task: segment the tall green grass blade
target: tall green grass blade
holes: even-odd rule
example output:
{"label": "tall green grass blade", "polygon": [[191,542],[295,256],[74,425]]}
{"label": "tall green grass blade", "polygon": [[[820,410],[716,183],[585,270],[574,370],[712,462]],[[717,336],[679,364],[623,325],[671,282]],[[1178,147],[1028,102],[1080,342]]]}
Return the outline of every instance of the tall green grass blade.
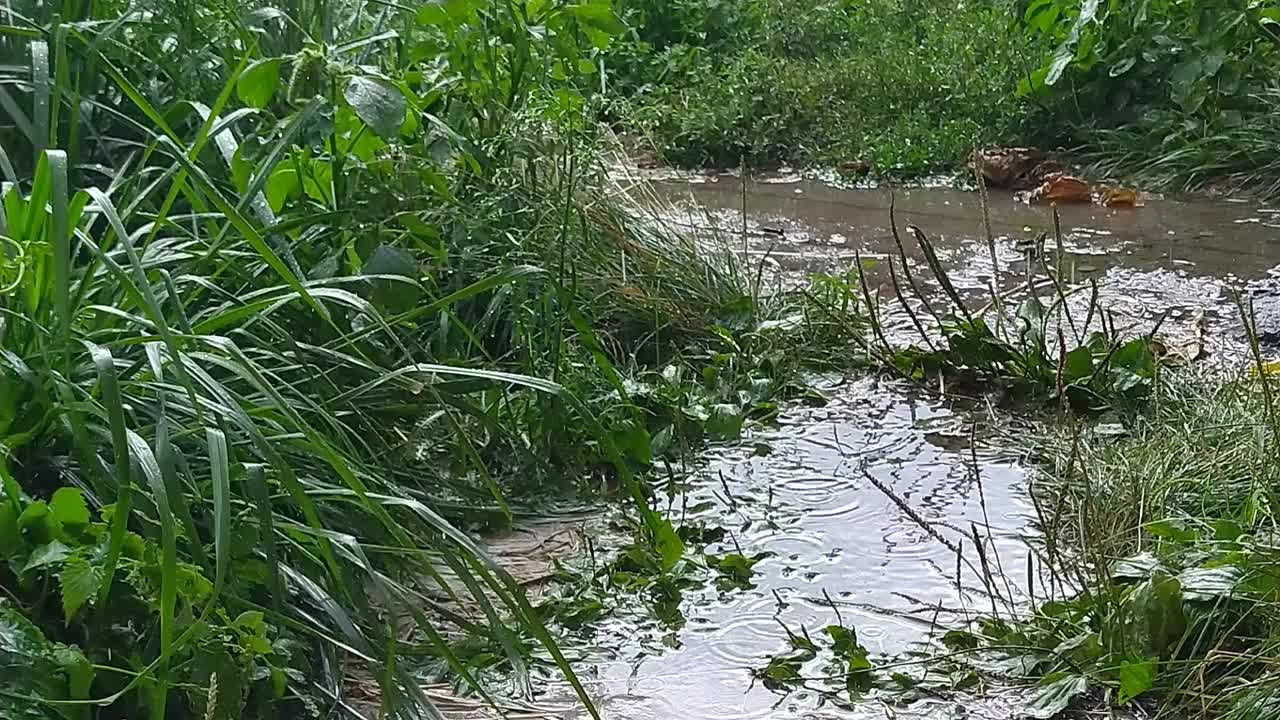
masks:
{"label": "tall green grass blade", "polygon": [[255,505],[258,519],[260,541],[266,557],[273,607],[277,611],[282,611],[285,606],[284,589],[281,580],[274,522],[274,512],[269,489],[267,485],[264,466],[260,464],[252,464],[247,467],[247,482],[251,497]]}
{"label": "tall green grass blade", "polygon": [[42,40],[31,41],[30,45],[32,84],[32,140],[35,159],[38,161],[48,147],[50,135],[50,107],[51,87],[48,43]]}
{"label": "tall green grass blade", "polygon": [[60,150],[47,150],[44,155],[50,178],[49,200],[52,211],[52,221],[49,227],[49,246],[53,252],[54,285],[53,290],[59,342],[64,349],[64,370],[69,367],[71,316],[70,302],[71,294],[70,284],[72,257],[72,235],[69,216],[69,202],[66,154]]}
{"label": "tall green grass blade", "polygon": [[312,307],[321,318],[331,323],[332,320],[327,310],[309,293],[296,276],[267,244],[264,239],[257,231],[222,195],[205,173],[196,166],[174,143],[162,140],[161,145],[169,148],[171,156],[181,164],[204,193],[266,263]]}
{"label": "tall green grass blade", "polygon": [[231,501],[230,478],[231,473],[229,452],[225,432],[216,428],[206,428],[206,441],[210,465],[213,495],[215,575],[210,601],[210,606],[223,589],[230,562],[231,546]]}
{"label": "tall green grass blade", "polygon": [[28,141],[35,145],[35,131],[31,121],[5,86],[0,85],[0,109],[4,110],[19,131]]}
{"label": "tall green grass blade", "polygon": [[123,403],[119,387],[114,357],[107,349],[86,341],[85,345],[89,352],[96,368],[101,394],[101,400],[108,418],[114,462],[115,503],[110,524],[107,554],[102,571],[103,580],[97,600],[97,611],[105,616],[109,609],[108,601],[117,567],[120,559],[132,509],[132,488],[130,451]]}
{"label": "tall green grass blade", "polygon": [[[155,428],[155,456],[161,472],[165,488],[173,513],[181,523],[190,553],[197,564],[209,571],[202,540],[186,499],[186,490],[182,484],[177,472],[177,459],[170,439],[169,418],[167,411],[168,393],[158,392],[157,396],[158,410]],[[149,362],[157,379],[162,377],[162,355],[159,345],[152,343],[147,348]]]}
{"label": "tall green grass blade", "polygon": [[174,359],[173,368],[183,386],[196,413],[196,422],[203,422],[203,413],[193,384],[182,363],[175,360],[180,357],[180,349],[166,319],[165,313],[154,293],[150,282],[147,278],[139,256],[113,204],[106,194],[97,188],[89,188],[87,192],[97,204],[97,209],[104,215],[124,250],[132,268],[135,283],[145,302],[144,309],[163,340],[170,355]]}
{"label": "tall green grass blade", "polygon": [[[160,643],[161,656],[167,658],[174,652],[173,643],[174,627],[177,598],[177,530],[175,518],[171,511],[168,490],[157,460],[147,442],[133,431],[128,431],[130,449],[142,474],[146,478],[157,511],[161,534]],[[157,678],[153,700],[150,706],[152,720],[164,720],[169,687],[168,664],[167,660],[157,668]]]}
{"label": "tall green grass blade", "polygon": [[[70,82],[70,66],[67,56],[67,26],[57,22],[52,33],[54,42],[54,58],[52,94],[49,110],[49,131],[48,140],[49,146],[56,147],[60,145],[59,140],[60,114],[63,94],[73,94]],[[78,112],[78,107],[72,106],[72,113]]]}

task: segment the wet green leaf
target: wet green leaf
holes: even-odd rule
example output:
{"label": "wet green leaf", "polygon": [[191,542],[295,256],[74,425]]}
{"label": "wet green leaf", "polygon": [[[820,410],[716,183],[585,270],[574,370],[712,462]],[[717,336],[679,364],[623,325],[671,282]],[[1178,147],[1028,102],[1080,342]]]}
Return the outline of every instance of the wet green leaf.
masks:
{"label": "wet green leaf", "polygon": [[32,553],[22,570],[23,573],[46,566],[60,563],[72,553],[71,548],[56,539],[37,548]]}
{"label": "wet green leaf", "polygon": [[1116,561],[1112,568],[1111,575],[1112,580],[1147,580],[1155,572],[1163,567],[1159,560],[1153,554],[1145,552],[1134,556]]}
{"label": "wet green leaf", "polygon": [[273,212],[281,212],[284,208],[287,200],[300,198],[302,194],[302,185],[295,168],[282,163],[271,174],[264,189],[267,200]]}
{"label": "wet green leaf", "polygon": [[62,597],[62,604],[66,621],[70,622],[85,602],[99,591],[102,580],[100,569],[81,554],[77,554],[72,556],[65,562],[59,575]]}
{"label": "wet green leaf", "polygon": [[1137,588],[1134,593],[1134,607],[1139,619],[1145,624],[1148,649],[1152,655],[1164,657],[1177,642],[1185,631],[1186,621],[1183,609],[1182,587],[1179,580],[1158,569],[1147,582]]}
{"label": "wet green leaf", "polygon": [[684,544],[673,527],[670,521],[664,518],[655,523],[654,536],[654,543],[661,559],[661,568],[664,572],[669,571],[681,560],[684,554]]}
{"label": "wet green leaf", "polygon": [[402,92],[394,86],[382,80],[367,76],[354,76],[348,83],[344,92],[344,97],[360,118],[378,135],[389,140],[398,137],[400,128],[404,121],[407,108],[407,102]]}
{"label": "wet green leaf", "polygon": [[1146,531],[1154,536],[1174,541],[1180,543],[1191,543],[1199,540],[1199,533],[1193,529],[1188,528],[1185,522],[1174,519],[1168,519],[1148,523],[1145,527]]}
{"label": "wet green leaf", "polygon": [[61,526],[74,528],[87,525],[90,521],[90,514],[82,492],[78,489],[73,487],[64,487],[56,490],[50,501],[50,510],[53,517]]}
{"label": "wet green leaf", "polygon": [[1093,354],[1089,348],[1082,346],[1069,351],[1064,358],[1061,375],[1063,384],[1070,385],[1088,379],[1093,373]]}
{"label": "wet green leaf", "polygon": [[236,86],[237,97],[247,106],[260,109],[266,107],[272,99],[280,83],[280,74],[281,60],[277,58],[255,60],[242,72],[237,81]]}
{"label": "wet green leaf", "polygon": [[1187,600],[1198,601],[1213,601],[1236,597],[1236,589],[1242,579],[1239,568],[1228,566],[1209,568],[1194,568],[1186,570],[1178,575],[1177,582],[1181,584],[1182,597]]}
{"label": "wet green leaf", "polygon": [[1153,658],[1138,660],[1132,660],[1122,665],[1119,669],[1120,688],[1118,696],[1119,704],[1124,705],[1148,690],[1153,686],[1157,674],[1158,660]]}
{"label": "wet green leaf", "polygon": [[745,420],[745,415],[739,406],[728,403],[718,403],[711,408],[705,423],[705,431],[711,440],[731,440],[739,437]]}
{"label": "wet green leaf", "polygon": [[572,14],[589,30],[593,30],[610,35],[617,35],[626,31],[626,26],[613,11],[609,0],[591,0],[571,5],[566,8]]}
{"label": "wet green leaf", "polygon": [[1075,699],[1088,690],[1088,679],[1083,676],[1059,672],[1047,676],[1042,680],[1039,688],[1024,710],[1024,715],[1035,720],[1051,720],[1057,717],[1067,709]]}

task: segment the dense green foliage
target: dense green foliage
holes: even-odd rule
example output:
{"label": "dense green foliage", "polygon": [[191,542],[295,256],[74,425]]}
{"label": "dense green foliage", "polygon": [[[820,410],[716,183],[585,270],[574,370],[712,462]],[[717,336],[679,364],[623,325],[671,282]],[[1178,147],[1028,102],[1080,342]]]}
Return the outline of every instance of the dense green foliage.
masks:
{"label": "dense green foliage", "polygon": [[1104,174],[1136,175],[1158,184],[1190,189],[1221,182],[1246,185],[1272,195],[1280,191],[1280,163],[1273,140],[1278,102],[1274,79],[1280,75],[1280,4],[1273,1],[1208,3],[1185,0],[1102,2],[1098,0],[976,0],[959,3],[925,3],[912,0],[802,0],[626,0],[624,16],[636,28],[607,53],[625,79],[614,84],[621,124],[652,134],[672,162],[683,165],[736,166],[744,156],[751,164],[869,162],[880,175],[901,176],[958,168],[975,143],[1034,144],[1078,150]]}
{"label": "dense green foliage", "polygon": [[1278,101],[1275,84],[1280,72],[1280,4],[1273,1],[1210,3],[1180,0],[1159,2],[1103,3],[1092,0],[1035,0],[1025,4],[1022,29],[1047,48],[1042,64],[1019,83],[1017,94],[1046,104],[1046,122],[1058,127],[1062,142],[1083,147],[1102,172],[1136,174],[1161,184],[1187,189],[1223,181],[1251,186],[1271,195],[1280,192],[1280,157],[1273,140]]}
{"label": "dense green foliage", "polygon": [[[623,77],[614,94],[625,98],[618,112],[624,124],[652,134],[673,162],[683,165],[736,166],[744,156],[750,164],[868,162],[887,175],[910,175],[957,167],[972,149],[974,141],[991,142],[1023,135],[1029,108],[1008,92],[1030,58],[1023,38],[1008,33],[1008,9],[982,3],[957,5],[890,0],[863,2],[740,0],[665,2],[627,0],[623,16],[639,29],[609,52]],[[673,16],[666,6],[674,5],[683,21],[675,26],[654,20]]]}
{"label": "dense green foliage", "polygon": [[[760,301],[736,261],[629,215],[625,199],[612,194],[593,155],[590,77],[620,23],[607,3],[432,1],[416,7],[296,2],[283,6],[171,3],[16,4],[0,33],[0,540],[0,714],[7,718],[272,717],[316,714],[343,700],[350,667],[377,681],[382,710],[392,716],[434,716],[406,658],[432,657],[480,693],[473,671],[499,662],[521,690],[534,646],[570,672],[539,612],[462,530],[509,520],[512,506],[615,483],[630,494],[643,540],[677,558],[683,546],[669,523],[648,508],[647,473],[711,438],[733,437],[748,416],[766,415],[788,392],[806,346],[841,354],[847,325],[809,316],[789,297]],[[454,652],[459,641],[488,648],[483,654]]]}
{"label": "dense green foliage", "polygon": [[[1130,434],[1061,431],[1052,435],[1043,446],[1043,475],[1032,487],[1043,522],[1042,566],[1031,620],[1018,624],[986,623],[979,634],[983,643],[1021,648],[1011,652],[1022,675],[1042,679],[1038,699],[1047,708],[1062,708],[1093,690],[1108,689],[1107,701],[1119,706],[1136,703],[1161,709],[1159,715],[1271,720],[1280,716],[1280,690],[1271,660],[1280,641],[1280,616],[1276,611],[1280,562],[1275,543],[1277,421],[1265,388],[1256,377],[1227,382],[1179,376],[1169,382],[1152,410],[1129,421]],[[953,636],[953,645],[966,643],[965,637]]]}

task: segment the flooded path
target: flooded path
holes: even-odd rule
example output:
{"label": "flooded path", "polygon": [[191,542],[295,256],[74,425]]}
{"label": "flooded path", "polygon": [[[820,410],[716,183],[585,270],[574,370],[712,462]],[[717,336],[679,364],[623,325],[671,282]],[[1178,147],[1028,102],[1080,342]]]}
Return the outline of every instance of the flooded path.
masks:
{"label": "flooded path", "polygon": [[[682,608],[687,624],[672,637],[662,623],[618,621],[601,629],[596,645],[610,649],[595,663],[593,688],[610,720],[743,720],[759,718],[884,718],[885,709],[877,702],[853,709],[832,707],[818,692],[775,693],[752,681],[751,670],[766,665],[771,655],[789,651],[788,632],[818,634],[839,617],[873,656],[899,655],[927,639],[932,625],[953,627],[988,607],[979,578],[963,570],[964,592],[956,587],[956,556],[922,529],[868,479],[864,472],[892,489],[938,531],[958,543],[966,540],[972,524],[986,528],[981,500],[985,496],[993,539],[1008,577],[1025,577],[1026,549],[1019,534],[1034,514],[1023,493],[1026,477],[1014,458],[980,449],[976,476],[969,461],[967,419],[939,403],[913,397],[902,388],[871,377],[825,387],[835,400],[820,408],[792,408],[772,427],[755,432],[742,445],[710,453],[706,466],[693,478],[686,505],[702,508],[685,519],[725,526],[733,536],[708,551],[770,554],[755,567],[754,590],[721,592],[713,588],[687,593]],[[963,709],[969,718],[1008,718],[1017,697],[995,696],[961,706],[942,701],[895,709],[897,718],[950,718]],[[805,669],[821,675],[820,660]]]}
{"label": "flooded path", "polygon": [[[1065,205],[1059,209],[1063,242],[1061,275],[1074,287],[1084,287],[1091,279],[1099,283],[1101,304],[1133,327],[1147,326],[1163,311],[1170,315],[1164,327],[1171,333],[1186,332],[1198,312],[1207,315],[1209,342],[1228,354],[1238,353],[1243,335],[1230,290],[1250,288],[1257,299],[1259,331],[1280,340],[1280,210],[1245,202],[1147,198],[1145,207],[1112,209],[1088,205]],[[972,297],[986,297],[993,277],[977,193],[942,188],[844,189],[783,175],[748,183],[746,198],[749,253],[790,276],[847,269],[854,263],[855,251],[865,258],[883,258],[898,253],[890,228],[890,200],[894,200],[899,229],[912,266],[925,264],[907,228],[914,224],[932,239],[955,286]],[[1020,203],[1010,192],[991,191],[988,203],[1002,290],[1023,282],[1026,261],[1017,243],[1047,234],[1045,255],[1056,257],[1052,210]],[[742,229],[743,187],[735,176],[696,176],[694,181],[659,183],[660,196],[679,210],[673,220],[694,228],[715,228],[726,237]]]}
{"label": "flooded path", "polygon": [[[1016,451],[980,441],[973,457],[968,429],[978,415],[880,378],[830,380],[824,390],[834,400],[822,407],[791,407],[771,427],[754,429],[741,443],[711,451],[675,505],[689,509],[685,518],[725,527],[732,535],[708,551],[769,554],[757,566],[751,590],[686,592],[681,608],[686,622],[675,629],[653,619],[617,617],[599,626],[591,653],[577,664],[607,720],[834,720],[838,718],[1017,718],[1025,695],[1014,689],[962,700],[931,700],[893,709],[877,700],[840,708],[816,691],[777,693],[752,680],[752,671],[790,648],[787,631],[816,633],[839,617],[875,657],[901,655],[991,606],[979,575],[964,567],[958,584],[956,556],[870,481],[877,479],[944,537],[971,548],[973,527],[990,539],[1012,596],[1025,594],[1029,536],[1034,516],[1027,489],[1030,473]],[[1061,209],[1064,272],[1078,282],[1096,277],[1103,303],[1138,324],[1169,310],[1171,333],[1201,312],[1210,318],[1210,353],[1239,353],[1241,329],[1228,289],[1274,278],[1280,257],[1280,210],[1227,202],[1188,202],[1151,198],[1143,208],[1123,210],[1076,206]],[[855,250],[869,258],[897,252],[889,227],[889,192],[881,190],[844,190],[786,179],[753,183],[747,191],[746,239],[752,258],[774,264],[780,282],[811,271],[831,272],[851,266]],[[900,229],[916,224],[935,241],[957,287],[978,293],[993,280],[976,194],[943,189],[899,190],[895,201]],[[660,192],[683,209],[674,220],[732,238],[742,230],[742,189],[736,178],[665,184]],[[1049,209],[1021,205],[1008,194],[991,193],[992,225],[1004,289],[1018,286],[1024,271],[1016,240],[1054,231]],[[588,717],[566,707],[558,717]]]}

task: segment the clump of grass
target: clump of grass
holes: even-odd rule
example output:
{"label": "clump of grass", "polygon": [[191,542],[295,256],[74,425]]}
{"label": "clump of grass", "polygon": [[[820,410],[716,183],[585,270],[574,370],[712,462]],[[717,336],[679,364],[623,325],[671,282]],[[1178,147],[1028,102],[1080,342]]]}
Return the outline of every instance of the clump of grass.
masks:
{"label": "clump of grass", "polygon": [[1113,705],[1138,704],[1172,716],[1195,713],[1208,717],[1274,719],[1277,709],[1268,699],[1278,690],[1270,660],[1280,648],[1280,617],[1275,606],[1280,557],[1275,548],[1276,438],[1262,401],[1262,381],[1253,376],[1227,381],[1186,373],[1169,379],[1149,412],[1129,418],[1124,437],[1082,428],[1050,434],[1041,446],[1042,470],[1033,485],[1053,577],[1043,577],[1032,618],[987,637],[992,642],[1025,641],[1046,651],[1027,654],[1033,677],[1042,677],[1041,699],[1070,685],[1069,701],[1091,690],[1105,691],[1098,697]]}

